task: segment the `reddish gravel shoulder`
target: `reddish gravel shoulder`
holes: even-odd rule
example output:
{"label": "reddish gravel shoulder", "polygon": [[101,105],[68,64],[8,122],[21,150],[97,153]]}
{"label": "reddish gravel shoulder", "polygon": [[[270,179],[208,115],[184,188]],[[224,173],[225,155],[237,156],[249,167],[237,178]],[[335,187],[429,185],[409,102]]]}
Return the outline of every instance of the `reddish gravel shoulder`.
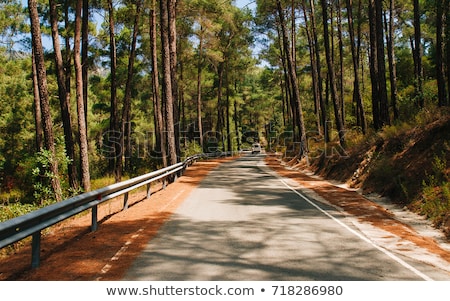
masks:
{"label": "reddish gravel shoulder", "polygon": [[65,281],[80,280],[120,280],[127,268],[140,253],[161,226],[208,173],[220,164],[233,158],[220,159],[197,162],[188,168],[185,174],[174,183],[168,185],[165,190],[161,189],[161,184],[152,188],[154,192],[148,200],[145,191],[137,192],[129,197],[129,209],[122,211],[123,198],[118,198],[99,207],[98,217],[101,221],[97,232],[89,232],[91,215],[87,214],[77,217],[53,227],[42,239],[41,260],[41,267],[30,271],[31,255],[30,246],[26,245],[16,253],[0,260],[0,280],[61,280]]}

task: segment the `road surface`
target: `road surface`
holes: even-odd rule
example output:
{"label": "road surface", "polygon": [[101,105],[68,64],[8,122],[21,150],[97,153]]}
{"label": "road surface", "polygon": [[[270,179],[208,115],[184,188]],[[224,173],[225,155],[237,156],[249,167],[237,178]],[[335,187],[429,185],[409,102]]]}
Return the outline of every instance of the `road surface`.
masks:
{"label": "road surface", "polygon": [[260,280],[276,281],[283,280],[406,280],[450,280],[450,274],[443,270],[404,256],[378,245],[355,227],[351,217],[323,203],[305,198],[300,187],[291,180],[283,178],[271,171],[264,163],[264,155],[248,156],[224,163],[210,173],[178,209],[129,269],[123,280],[162,280],[167,281],[190,280],[243,280],[247,281]]}

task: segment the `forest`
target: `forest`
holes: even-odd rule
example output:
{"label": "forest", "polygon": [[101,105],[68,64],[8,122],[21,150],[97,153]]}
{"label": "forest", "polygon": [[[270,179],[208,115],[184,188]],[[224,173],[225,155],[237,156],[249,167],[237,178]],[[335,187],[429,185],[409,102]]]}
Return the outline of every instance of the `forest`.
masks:
{"label": "forest", "polygon": [[[352,147],[386,131],[394,132],[448,117],[450,77],[450,0],[319,0],[219,0],[60,0],[2,0],[0,7],[0,222],[73,195],[173,164],[194,153],[243,150],[258,140],[269,151],[279,151],[290,157],[311,160],[331,154],[345,156]],[[444,148],[435,153],[433,166],[435,175],[428,175],[428,184],[439,186],[438,205],[450,210],[447,160],[449,144],[445,141]]]}

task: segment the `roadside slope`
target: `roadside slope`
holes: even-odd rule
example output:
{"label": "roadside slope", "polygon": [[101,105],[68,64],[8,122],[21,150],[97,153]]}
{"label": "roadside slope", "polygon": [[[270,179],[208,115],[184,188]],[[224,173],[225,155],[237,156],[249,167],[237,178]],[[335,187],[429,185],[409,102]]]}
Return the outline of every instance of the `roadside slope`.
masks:
{"label": "roadside slope", "polygon": [[[438,184],[448,187],[448,178],[450,174],[450,168],[447,164],[450,158],[450,115],[446,114],[433,121],[422,126],[417,125],[413,127],[407,125],[387,128],[383,131],[373,135],[365,141],[348,150],[346,157],[336,155],[327,157],[323,156],[312,161],[308,169],[314,173],[328,179],[343,182],[351,188],[360,189],[364,194],[375,193],[388,198],[392,203],[407,207],[414,212],[425,214],[432,217],[436,227],[440,229],[450,238],[450,213],[446,211],[433,213],[424,211],[424,185],[428,185],[431,179],[435,179]],[[436,186],[436,203],[450,209],[450,204],[441,191]]]}

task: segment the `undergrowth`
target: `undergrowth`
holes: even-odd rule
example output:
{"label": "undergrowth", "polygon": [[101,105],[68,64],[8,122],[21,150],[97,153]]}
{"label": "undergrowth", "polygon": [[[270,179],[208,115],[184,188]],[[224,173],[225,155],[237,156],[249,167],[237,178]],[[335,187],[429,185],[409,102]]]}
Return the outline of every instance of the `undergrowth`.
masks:
{"label": "undergrowth", "polygon": [[445,156],[434,156],[433,163],[432,173],[428,174],[422,183],[422,193],[420,199],[417,201],[420,212],[429,218],[435,225],[439,227],[443,225],[449,217],[450,211],[450,195],[449,172],[447,168],[447,162]]}

